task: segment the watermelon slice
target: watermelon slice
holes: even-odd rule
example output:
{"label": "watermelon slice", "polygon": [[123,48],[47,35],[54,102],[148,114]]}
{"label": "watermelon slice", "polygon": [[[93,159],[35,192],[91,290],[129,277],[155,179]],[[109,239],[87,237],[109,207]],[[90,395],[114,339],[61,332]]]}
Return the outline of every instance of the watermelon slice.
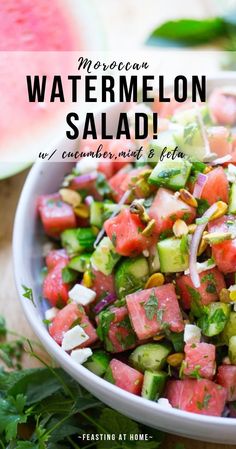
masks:
{"label": "watermelon slice", "polygon": [[235,401],[236,399],[236,365],[222,365],[218,367],[217,381],[218,383],[227,389],[227,400],[230,401]]}
{"label": "watermelon slice", "polygon": [[108,368],[108,372],[106,376],[106,379],[113,383],[117,386],[133,394],[140,395],[142,387],[143,381],[143,374],[133,368],[122,362],[116,359],[112,359],[110,363]]}
{"label": "watermelon slice", "polygon": [[203,343],[192,343],[186,344],[184,349],[185,355],[185,359],[183,363],[183,374],[187,376],[198,378],[199,376],[208,379],[212,379],[215,373],[215,347],[214,345],[202,342]]}
{"label": "watermelon slice", "polygon": [[223,387],[207,379],[186,379],[182,380],[171,380],[167,383],[166,396],[173,407],[190,412],[212,416],[221,416],[226,402],[227,390]]}
{"label": "watermelon slice", "polygon": [[70,287],[70,285],[63,282],[62,276],[62,272],[63,268],[67,265],[67,260],[62,260],[56,264],[53,268],[49,270],[48,274],[45,277],[43,281],[43,297],[49,301],[52,306],[61,307],[67,303],[68,299],[68,294]]}
{"label": "watermelon slice", "polygon": [[155,198],[150,208],[149,212],[149,216],[156,221],[155,230],[157,234],[171,230],[175,221],[178,219],[184,219],[189,225],[194,219],[196,214],[196,210],[192,207],[188,205],[174,195],[174,193],[164,188],[159,188]]}
{"label": "watermelon slice", "polygon": [[220,166],[210,171],[207,175],[207,180],[204,186],[201,194],[201,198],[207,201],[211,205],[217,201],[223,201],[228,203],[229,189],[229,185],[224,169]]}
{"label": "watermelon slice", "polygon": [[81,326],[89,337],[87,341],[80,345],[80,347],[88,347],[92,344],[97,340],[97,335],[96,331],[85,313],[83,307],[78,305],[74,303],[69,303],[62,309],[58,312],[52,323],[49,327],[49,332],[53,339],[61,346],[63,338],[65,332],[69,330],[75,322]]}
{"label": "watermelon slice", "polygon": [[225,282],[223,276],[217,268],[213,268],[203,272],[199,274],[201,284],[199,288],[195,288],[189,275],[184,275],[177,277],[176,281],[177,289],[181,299],[181,303],[184,309],[190,309],[192,300],[199,299],[199,305],[207,305],[213,302],[218,300],[221,289],[225,287]]}
{"label": "watermelon slice", "polygon": [[144,290],[131,294],[126,297],[126,301],[131,321],[134,329],[139,339],[141,340],[155,336],[159,332],[164,328],[168,327],[172,332],[180,332],[184,330],[184,325],[180,309],[173,284],[166,284],[162,286]]}
{"label": "watermelon slice", "polygon": [[[227,240],[221,243],[215,244],[212,245],[212,255],[220,271],[224,273],[230,273],[235,272],[236,262],[236,239],[231,240]],[[235,216],[231,215],[227,215],[229,216],[224,216],[218,219],[209,222],[208,227],[209,232],[216,232],[221,233],[230,232],[234,232],[235,222]]]}
{"label": "watermelon slice", "polygon": [[66,229],[76,227],[76,218],[72,207],[68,204],[62,201],[59,194],[55,194],[39,196],[38,201],[38,208],[44,229],[46,234],[52,237],[59,237],[61,232]]}

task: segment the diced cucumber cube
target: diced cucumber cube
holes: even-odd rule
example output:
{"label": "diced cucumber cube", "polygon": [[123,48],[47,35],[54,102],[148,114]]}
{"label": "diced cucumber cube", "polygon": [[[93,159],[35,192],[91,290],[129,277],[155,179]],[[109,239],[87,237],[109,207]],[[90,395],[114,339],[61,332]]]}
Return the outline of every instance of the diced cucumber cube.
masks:
{"label": "diced cucumber cube", "polygon": [[[188,125],[188,124],[196,122],[197,117],[197,113],[196,108],[194,108],[190,106],[188,109],[183,109],[178,111],[178,110],[174,113],[172,118],[173,122],[178,123],[184,125]],[[209,109],[207,105],[203,105],[198,108],[198,113],[200,113],[202,117],[203,122],[209,122],[210,115],[209,113]]]}
{"label": "diced cucumber cube", "polygon": [[210,337],[220,334],[223,330],[229,318],[230,314],[230,305],[225,303],[217,302],[214,302],[205,307],[204,308],[204,314],[199,318],[198,322],[198,326],[202,329],[202,333],[207,336]]}
{"label": "diced cucumber cube", "polygon": [[142,389],[141,396],[147,399],[155,401],[156,400],[160,397],[164,389],[167,377],[167,373],[162,371],[156,372],[154,372],[146,370],[144,374],[144,379]]}
{"label": "diced cucumber cube", "polygon": [[229,318],[224,328],[222,335],[222,339],[224,343],[228,345],[231,337],[236,335],[236,313],[235,311],[231,311]]}
{"label": "diced cucumber cube", "polygon": [[174,135],[175,141],[180,151],[189,156],[195,159],[202,161],[206,154],[206,150],[204,141],[201,130],[199,126],[196,122],[193,122],[181,127],[176,131]]}
{"label": "diced cucumber cube", "polygon": [[67,251],[70,256],[79,253],[86,251],[88,252],[93,250],[93,246],[96,238],[95,234],[91,228],[77,228],[73,229],[68,229],[62,232],[61,237],[61,241],[62,245]]}
{"label": "diced cucumber cube", "polygon": [[191,171],[192,164],[188,161],[180,158],[173,159],[175,160],[164,159],[163,161],[159,161],[149,177],[148,181],[150,184],[154,184],[160,186],[164,186],[173,190],[178,190],[185,187],[187,181]]}
{"label": "diced cucumber cube", "polygon": [[90,222],[91,226],[95,226],[101,229],[103,224],[103,212],[104,206],[103,208],[103,203],[95,201],[94,200],[91,204],[90,209]]}
{"label": "diced cucumber cube", "polygon": [[100,350],[96,350],[92,355],[84,364],[84,366],[92,372],[100,377],[104,375],[108,367],[110,359],[108,354],[104,351]]}
{"label": "diced cucumber cube", "polygon": [[73,257],[68,264],[68,267],[72,269],[80,272],[84,272],[90,268],[90,264],[91,254],[87,253]]}
{"label": "diced cucumber cube", "polygon": [[109,238],[110,237],[104,237],[100,242],[99,244],[92,255],[91,259],[91,263],[95,269],[101,272],[106,275],[110,275],[112,272],[114,267],[119,260],[121,256],[120,255],[116,253],[116,250],[113,244]]}
{"label": "diced cucumber cube", "polygon": [[170,346],[166,344],[152,343],[148,343],[137,347],[130,355],[129,360],[133,367],[139,371],[144,372],[147,370],[156,371],[162,369],[166,362],[166,360],[171,350]]}
{"label": "diced cucumber cube", "polygon": [[122,298],[131,293],[143,288],[149,276],[149,269],[147,260],[144,256],[140,256],[132,259],[126,259],[122,260],[116,270],[115,275],[115,285],[116,291],[118,298]]}
{"label": "diced cucumber cube", "polygon": [[229,213],[236,214],[236,183],[233,183],[231,186],[230,190],[229,201],[229,210],[228,208]]}
{"label": "diced cucumber cube", "polygon": [[231,337],[230,336],[229,343],[229,356],[230,360],[233,365],[236,365],[236,335]]}
{"label": "diced cucumber cube", "polygon": [[160,262],[160,266],[161,272],[166,273],[172,273],[181,272],[187,269],[189,265],[189,252],[187,236],[183,236],[182,238],[171,237],[158,242],[158,251]]}

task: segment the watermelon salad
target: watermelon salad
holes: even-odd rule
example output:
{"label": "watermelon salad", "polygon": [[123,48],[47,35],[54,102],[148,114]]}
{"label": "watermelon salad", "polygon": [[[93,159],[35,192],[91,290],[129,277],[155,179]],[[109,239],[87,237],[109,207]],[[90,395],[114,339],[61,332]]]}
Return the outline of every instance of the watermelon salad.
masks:
{"label": "watermelon salad", "polygon": [[[94,373],[126,391],[166,406],[205,415],[236,417],[236,161],[235,157],[236,145],[236,97],[230,88],[214,90],[206,104],[195,105],[188,103],[180,106],[175,101],[162,105],[155,101],[153,108],[159,113],[159,135],[156,141],[148,140],[145,146],[154,148],[157,156],[156,161],[138,160],[101,161],[87,158],[81,159],[65,177],[57,192],[38,197],[38,211],[47,239],[43,249],[45,258],[43,277],[42,295],[47,305],[44,321],[52,338],[65,350],[76,363],[81,364]],[[103,141],[105,149],[118,153],[121,145],[135,147],[135,141]],[[159,157],[164,147],[170,152],[168,157]],[[184,157],[176,157],[176,145],[184,153]],[[97,143],[86,141],[86,148],[94,148]],[[132,109],[129,118],[132,127]]]}

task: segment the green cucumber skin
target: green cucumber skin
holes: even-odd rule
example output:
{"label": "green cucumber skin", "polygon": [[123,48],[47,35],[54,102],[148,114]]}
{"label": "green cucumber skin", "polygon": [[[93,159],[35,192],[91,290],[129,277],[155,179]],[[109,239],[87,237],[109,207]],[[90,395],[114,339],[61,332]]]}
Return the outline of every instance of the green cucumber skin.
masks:
{"label": "green cucumber skin", "polygon": [[72,229],[68,229],[62,232],[61,237],[61,241],[62,245],[67,251],[70,256],[78,254],[82,252],[89,252],[93,250],[93,245],[95,241],[96,236],[91,228],[76,228]]}
{"label": "green cucumber skin", "polygon": [[167,373],[162,371],[156,372],[154,372],[146,370],[144,374],[144,378],[141,395],[144,398],[155,401],[155,400],[159,399],[164,389],[167,377]]}
{"label": "green cucumber skin", "polygon": [[103,238],[98,245],[92,255],[91,259],[91,263],[93,267],[97,270],[101,272],[105,275],[109,275],[112,273],[115,266],[120,259],[121,257],[120,255],[116,253],[116,251],[115,247],[109,238],[110,237],[103,237]]}
{"label": "green cucumber skin", "polygon": [[144,372],[147,370],[156,371],[161,370],[165,364],[168,356],[171,350],[170,346],[166,344],[148,343],[137,347],[130,355],[129,360],[133,367],[139,371]]}
{"label": "green cucumber skin", "polygon": [[229,201],[229,207],[228,212],[234,214],[236,214],[236,183],[233,183],[231,186],[230,190]]}
{"label": "green cucumber skin", "polygon": [[236,365],[236,334],[235,336],[231,336],[229,340],[229,356],[230,360],[233,365]]}
{"label": "green cucumber skin", "polygon": [[104,351],[97,351],[92,354],[92,356],[84,363],[83,367],[84,366],[92,372],[100,377],[102,377],[105,373],[106,372],[109,365],[110,359],[108,354]]}
{"label": "green cucumber skin", "polygon": [[[149,178],[148,183],[152,184],[165,187],[174,190],[178,190],[185,187],[187,181],[191,171],[192,164],[186,160],[182,160],[178,159],[179,160],[166,160],[158,162],[158,163],[152,172]],[[162,178],[160,175],[165,173],[167,176]],[[175,172],[180,172],[175,174]],[[169,178],[168,173],[170,173]]]}
{"label": "green cucumber skin", "polygon": [[103,222],[103,212],[104,208],[103,203],[94,201],[91,205],[90,208],[90,222],[91,226],[94,226],[99,228],[100,229],[102,228]]}
{"label": "green cucumber skin", "polygon": [[181,252],[181,240],[171,237],[170,238],[159,241],[157,245],[160,263],[160,268],[161,272],[166,273],[172,273],[181,272],[187,269],[189,264],[189,252]]}
{"label": "green cucumber skin", "polygon": [[223,342],[227,345],[229,344],[229,341],[231,337],[236,335],[236,313],[235,311],[231,311],[229,318],[227,322],[221,335],[221,338]]}
{"label": "green cucumber skin", "polygon": [[203,315],[199,318],[198,323],[199,327],[202,329],[202,333],[206,336],[211,337],[215,336],[219,334],[223,331],[228,320],[230,315],[230,306],[229,304],[214,302],[205,307]]}
{"label": "green cucumber skin", "polygon": [[84,272],[90,268],[90,263],[91,255],[93,254],[85,253],[87,254],[82,254],[71,259],[68,265],[68,267],[79,272]]}
{"label": "green cucumber skin", "polygon": [[121,298],[138,290],[143,288],[149,276],[149,270],[148,263],[145,257],[141,256],[133,259],[123,259],[119,264],[115,272],[115,287],[118,298]]}

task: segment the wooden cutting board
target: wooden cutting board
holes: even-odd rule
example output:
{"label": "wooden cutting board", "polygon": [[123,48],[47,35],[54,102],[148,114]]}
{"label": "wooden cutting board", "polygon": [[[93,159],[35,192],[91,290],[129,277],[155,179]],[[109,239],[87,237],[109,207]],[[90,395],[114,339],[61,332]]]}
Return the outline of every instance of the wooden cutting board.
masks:
{"label": "wooden cutting board", "polygon": [[[0,182],[0,268],[0,314],[5,316],[9,328],[30,339],[36,338],[25,318],[19,302],[14,282],[12,254],[12,232],[15,212],[22,187],[28,172],[24,172],[9,179]],[[201,442],[167,434],[163,447],[166,449],[174,449],[177,443],[183,443],[183,449],[225,449],[236,448],[236,443],[234,446],[230,445],[221,445]],[[30,358],[26,356],[23,363],[24,367],[31,367],[38,366],[38,362],[34,359]]]}

